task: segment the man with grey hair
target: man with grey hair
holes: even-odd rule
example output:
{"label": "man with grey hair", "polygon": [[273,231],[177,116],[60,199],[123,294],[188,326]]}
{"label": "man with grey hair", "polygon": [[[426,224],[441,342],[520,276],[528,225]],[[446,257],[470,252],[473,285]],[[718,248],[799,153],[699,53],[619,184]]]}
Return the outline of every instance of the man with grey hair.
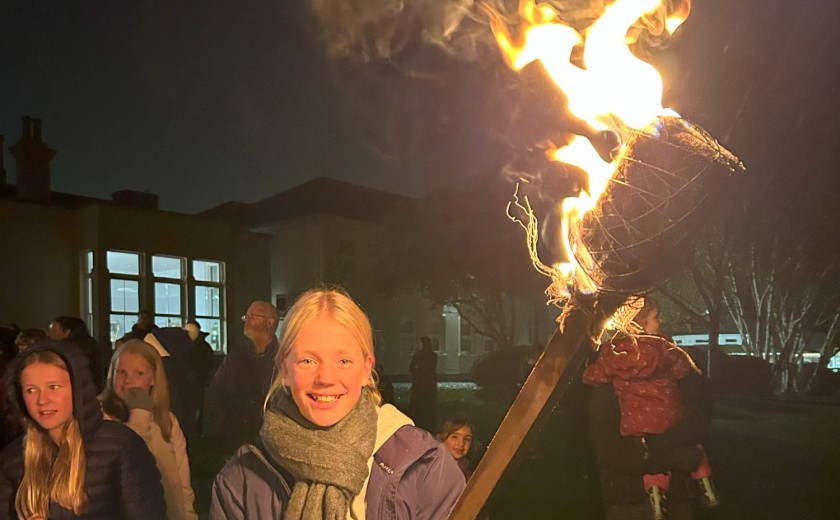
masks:
{"label": "man with grey hair", "polygon": [[276,331],[279,323],[277,309],[270,303],[263,301],[254,301],[242,317],[244,325],[244,334],[249,340],[244,346],[228,353],[217,372],[209,389],[209,405],[214,429],[220,436],[226,450],[232,454],[241,444],[257,442],[262,420],[262,405],[274,378],[275,358],[279,347]]}

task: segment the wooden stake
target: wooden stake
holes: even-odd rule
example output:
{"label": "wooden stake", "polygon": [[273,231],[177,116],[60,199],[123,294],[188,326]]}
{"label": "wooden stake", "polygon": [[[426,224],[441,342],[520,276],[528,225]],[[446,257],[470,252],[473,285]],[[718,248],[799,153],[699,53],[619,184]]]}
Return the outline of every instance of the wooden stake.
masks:
{"label": "wooden stake", "polygon": [[543,352],[494,436],[485,454],[458,501],[449,520],[474,520],[479,513],[525,438],[553,394],[559,401],[603,330],[605,323],[625,300],[625,296],[609,295],[596,295],[587,297],[578,296],[569,303],[560,325]]}

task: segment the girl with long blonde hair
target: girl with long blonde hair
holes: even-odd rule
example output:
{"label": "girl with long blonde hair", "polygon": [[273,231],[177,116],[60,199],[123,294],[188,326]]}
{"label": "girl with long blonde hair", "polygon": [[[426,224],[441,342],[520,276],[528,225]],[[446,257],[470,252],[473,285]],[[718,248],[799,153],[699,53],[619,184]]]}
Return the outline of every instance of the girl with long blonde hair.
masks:
{"label": "girl with long blonde hair", "polygon": [[190,471],[185,437],[175,416],[170,409],[170,398],[167,379],[161,356],[153,346],[141,340],[134,339],[122,344],[113,355],[107,376],[105,389],[101,397],[106,418],[122,422],[136,432],[145,442],[154,457],[161,475],[167,507],[167,519],[172,520],[198,520],[194,507],[194,494],[190,480]]}
{"label": "girl with long blonde hair", "polygon": [[98,518],[160,518],[164,511],[159,475],[152,457],[141,440],[125,426],[103,421],[85,356],[73,345],[46,342],[24,352],[15,359],[6,375],[6,393],[21,412],[25,435],[5,448],[0,456],[0,514],[28,520],[68,517],[89,519]]}
{"label": "girl with long blonde hair", "polygon": [[390,404],[383,405],[376,387],[374,346],[370,322],[362,309],[341,289],[313,289],[300,296],[286,315],[275,363],[278,375],[266,399],[264,420],[259,443],[242,446],[216,477],[211,496],[210,520],[233,518],[281,518],[292,520],[311,518],[447,518],[466,483],[452,456],[429,433],[413,426],[410,419]]}

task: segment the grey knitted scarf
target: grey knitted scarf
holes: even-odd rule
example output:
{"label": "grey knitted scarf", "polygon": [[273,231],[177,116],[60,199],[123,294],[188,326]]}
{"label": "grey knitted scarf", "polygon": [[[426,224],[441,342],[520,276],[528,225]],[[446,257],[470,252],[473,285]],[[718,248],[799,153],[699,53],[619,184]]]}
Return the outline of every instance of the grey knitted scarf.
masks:
{"label": "grey knitted scarf", "polygon": [[284,516],[285,520],[344,520],[353,499],[361,491],[368,474],[368,460],[373,451],[377,427],[377,414],[375,402],[367,389],[363,389],[359,402],[342,420],[330,427],[319,427],[303,417],[291,397],[285,392],[279,392],[269,401],[260,435],[270,456],[296,480]]}

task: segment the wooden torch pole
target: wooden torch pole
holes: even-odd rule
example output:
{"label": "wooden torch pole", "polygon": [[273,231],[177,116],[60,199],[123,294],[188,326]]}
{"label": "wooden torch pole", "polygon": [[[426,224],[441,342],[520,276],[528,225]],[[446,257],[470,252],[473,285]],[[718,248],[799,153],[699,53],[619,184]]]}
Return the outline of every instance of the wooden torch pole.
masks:
{"label": "wooden torch pole", "polygon": [[454,520],[474,520],[480,512],[508,465],[552,395],[561,400],[566,388],[593,347],[606,322],[625,300],[624,296],[597,294],[593,296],[577,296],[568,305],[558,329],[552,337],[502,422],[480,463],[460,497],[449,519]]}

